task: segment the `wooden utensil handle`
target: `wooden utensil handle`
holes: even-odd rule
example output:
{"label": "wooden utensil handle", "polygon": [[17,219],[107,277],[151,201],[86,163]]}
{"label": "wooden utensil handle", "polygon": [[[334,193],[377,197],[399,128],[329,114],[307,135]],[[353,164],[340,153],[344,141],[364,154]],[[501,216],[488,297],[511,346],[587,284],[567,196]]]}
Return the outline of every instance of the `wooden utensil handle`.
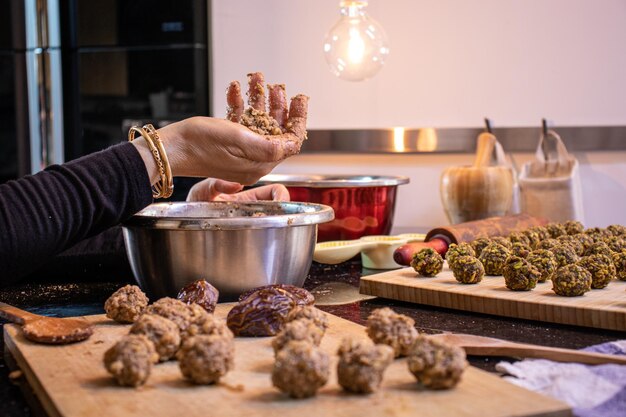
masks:
{"label": "wooden utensil handle", "polygon": [[432,241],[426,242],[411,242],[401,246],[394,251],[393,257],[395,262],[401,265],[409,266],[411,262],[414,254],[425,248],[432,248],[440,254],[443,255],[447,252],[448,245],[446,242],[440,239],[433,239]]}
{"label": "wooden utensil handle", "polygon": [[520,345],[514,345],[470,347],[465,348],[467,354],[474,355],[488,356],[492,355],[497,356],[506,356],[530,358],[539,358],[551,360],[559,362],[571,362],[594,365],[612,363],[617,364],[626,365],[626,357],[622,356],[579,351],[567,349],[546,347],[542,346],[518,344]]}
{"label": "wooden utensil handle", "polygon": [[30,319],[37,317],[37,315],[33,314],[10,305],[2,302],[0,302],[0,317],[11,322],[18,324],[23,324]]}
{"label": "wooden utensil handle", "polygon": [[506,236],[512,232],[526,229],[533,226],[542,226],[548,223],[546,219],[533,217],[527,214],[519,214],[499,217],[495,217],[448,226],[439,227],[429,231],[425,239],[427,242],[437,238],[446,240],[450,243],[454,243],[469,242],[481,236],[489,237],[494,236]]}

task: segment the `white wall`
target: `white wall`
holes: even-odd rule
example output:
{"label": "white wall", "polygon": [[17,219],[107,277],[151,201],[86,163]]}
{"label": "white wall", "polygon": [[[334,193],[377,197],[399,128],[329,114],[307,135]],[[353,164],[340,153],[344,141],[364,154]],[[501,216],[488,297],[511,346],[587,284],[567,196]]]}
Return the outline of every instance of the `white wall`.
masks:
{"label": "white wall", "polygon": [[[439,192],[439,183],[441,174],[446,167],[456,165],[467,165],[473,162],[473,155],[423,155],[418,154],[408,155],[313,155],[297,155],[285,161],[275,169],[273,173],[294,174],[353,174],[382,175],[402,175],[410,177],[410,184],[399,186],[394,226],[406,228],[426,229],[449,223],[444,213]],[[596,152],[575,154],[580,163],[580,173],[584,198],[585,226],[590,227],[605,227],[611,224],[626,224],[626,152]],[[518,167],[535,156],[528,154],[514,154],[513,159]]]}
{"label": "white wall", "polygon": [[[392,48],[388,63],[376,77],[364,82],[352,83],[337,79],[327,68],[322,51],[323,36],[338,18],[338,0],[212,0],[213,60],[213,107],[218,118],[225,116],[225,100],[222,92],[230,80],[237,79],[245,83],[245,74],[251,71],[264,71],[268,82],[286,82],[289,95],[302,92],[311,96],[309,128],[362,128],[399,126],[420,127],[462,127],[481,126],[483,117],[488,116],[499,126],[536,126],[544,116],[560,125],[626,125],[626,0],[370,0],[370,13],[386,28]],[[439,198],[439,176],[446,166],[471,163],[471,155],[299,155],[276,167],[275,173],[338,173],[407,175],[412,184],[400,187],[396,218],[397,226],[427,228],[447,222]],[[579,154],[587,226],[604,226],[614,223],[626,224],[626,152]],[[521,164],[530,155],[515,155],[516,163]]]}
{"label": "white wall", "polygon": [[[268,82],[286,82],[289,93],[303,92],[311,96],[310,128],[354,128],[404,126],[467,127],[480,125],[484,116],[489,116],[500,126],[536,126],[544,116],[561,125],[626,125],[626,0],[370,0],[369,11],[386,29],[391,45],[391,54],[386,65],[376,77],[368,81],[353,83],[337,79],[327,68],[322,51],[322,44],[326,32],[338,18],[338,0],[213,0],[213,90],[221,92],[232,79],[244,81],[246,72],[258,70],[265,72]],[[224,97],[218,94],[213,97],[215,116],[224,116]]]}

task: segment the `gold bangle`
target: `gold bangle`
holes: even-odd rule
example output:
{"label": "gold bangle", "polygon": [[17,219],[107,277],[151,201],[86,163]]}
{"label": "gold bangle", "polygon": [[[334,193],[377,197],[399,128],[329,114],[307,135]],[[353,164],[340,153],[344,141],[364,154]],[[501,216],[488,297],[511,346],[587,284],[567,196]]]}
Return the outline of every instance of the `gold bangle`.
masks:
{"label": "gold bangle", "polygon": [[152,136],[143,128],[136,126],[134,126],[129,129],[128,140],[132,142],[135,138],[135,134],[138,133],[144,138],[156,163],[160,178],[160,181],[153,185],[152,186],[152,193],[154,198],[165,198],[171,196],[171,189],[168,195],[167,192],[164,188],[168,180],[166,172],[168,171],[165,167],[159,150],[155,143]]}
{"label": "gold bangle", "polygon": [[162,184],[163,188],[162,192],[163,194],[163,198],[169,198],[173,193],[173,177],[170,164],[163,143],[158,134],[156,130],[152,124],[147,124],[142,127],[154,141],[158,149],[164,166],[164,170],[165,178]]}

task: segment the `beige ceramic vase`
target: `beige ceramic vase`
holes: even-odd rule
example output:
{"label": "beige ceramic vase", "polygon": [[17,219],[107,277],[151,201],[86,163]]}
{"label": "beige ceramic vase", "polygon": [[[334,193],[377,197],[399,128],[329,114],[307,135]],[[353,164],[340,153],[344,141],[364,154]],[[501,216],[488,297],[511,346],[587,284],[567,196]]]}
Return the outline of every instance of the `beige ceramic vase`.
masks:
{"label": "beige ceramic vase", "polygon": [[[491,133],[484,133],[479,136],[475,165],[471,166],[448,167],[442,174],[440,185],[440,190],[443,207],[450,222],[454,224],[491,217],[504,215],[511,206],[513,198],[514,179],[512,169],[506,165],[503,150]],[[494,148],[497,156],[493,159]]]}

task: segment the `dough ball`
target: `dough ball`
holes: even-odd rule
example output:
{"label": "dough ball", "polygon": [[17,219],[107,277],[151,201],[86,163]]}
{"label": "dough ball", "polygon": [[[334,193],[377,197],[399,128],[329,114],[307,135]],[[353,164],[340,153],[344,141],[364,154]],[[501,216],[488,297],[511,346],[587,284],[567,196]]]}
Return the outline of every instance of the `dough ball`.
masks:
{"label": "dough ball", "polygon": [[121,323],[133,323],[144,311],[148,304],[148,298],[137,285],[126,285],[115,292],[107,299],[104,306],[107,317]]}
{"label": "dough ball", "polygon": [[346,391],[356,393],[370,393],[375,391],[380,387],[385,369],[391,364],[394,358],[394,351],[390,346],[379,344],[374,344],[368,340],[357,341],[350,339],[344,339],[338,350],[339,360],[337,369],[339,385]]}
{"label": "dough ball", "polygon": [[277,353],[272,375],[272,381],[273,385],[283,392],[294,398],[305,398],[315,396],[318,389],[325,385],[328,380],[330,372],[330,360],[328,355],[316,346],[304,341],[291,341],[282,349]]}
{"label": "dough ball", "polygon": [[415,323],[413,319],[405,315],[395,313],[392,309],[385,307],[373,311],[370,315],[367,320],[366,330],[368,335],[374,342],[391,346],[393,348],[395,357],[404,356],[408,355],[414,342],[418,336],[418,332],[415,328]]}
{"label": "dough ball", "polygon": [[157,362],[159,357],[153,344],[146,336],[133,334],[125,336],[104,353],[104,365],[107,370],[117,381],[120,385],[136,387],[144,384],[148,378],[151,372],[153,364]]}
{"label": "dough ball", "polygon": [[410,371],[415,377],[419,383],[428,388],[433,389],[448,389],[456,386],[468,365],[465,352],[462,348],[439,341],[425,336],[420,336],[416,342],[411,353],[408,358],[408,366]]}
{"label": "dough ball", "polygon": [[220,378],[233,368],[234,362],[234,342],[233,338],[214,335],[199,335],[188,338],[184,341],[177,354],[180,369],[184,377],[196,384],[214,384],[218,382]]}
{"label": "dough ball", "polygon": [[157,315],[149,314],[144,314],[136,320],[130,329],[130,334],[140,334],[146,336],[154,345],[160,361],[166,361],[174,357],[180,345],[181,340],[180,333],[178,326],[170,320]]}

